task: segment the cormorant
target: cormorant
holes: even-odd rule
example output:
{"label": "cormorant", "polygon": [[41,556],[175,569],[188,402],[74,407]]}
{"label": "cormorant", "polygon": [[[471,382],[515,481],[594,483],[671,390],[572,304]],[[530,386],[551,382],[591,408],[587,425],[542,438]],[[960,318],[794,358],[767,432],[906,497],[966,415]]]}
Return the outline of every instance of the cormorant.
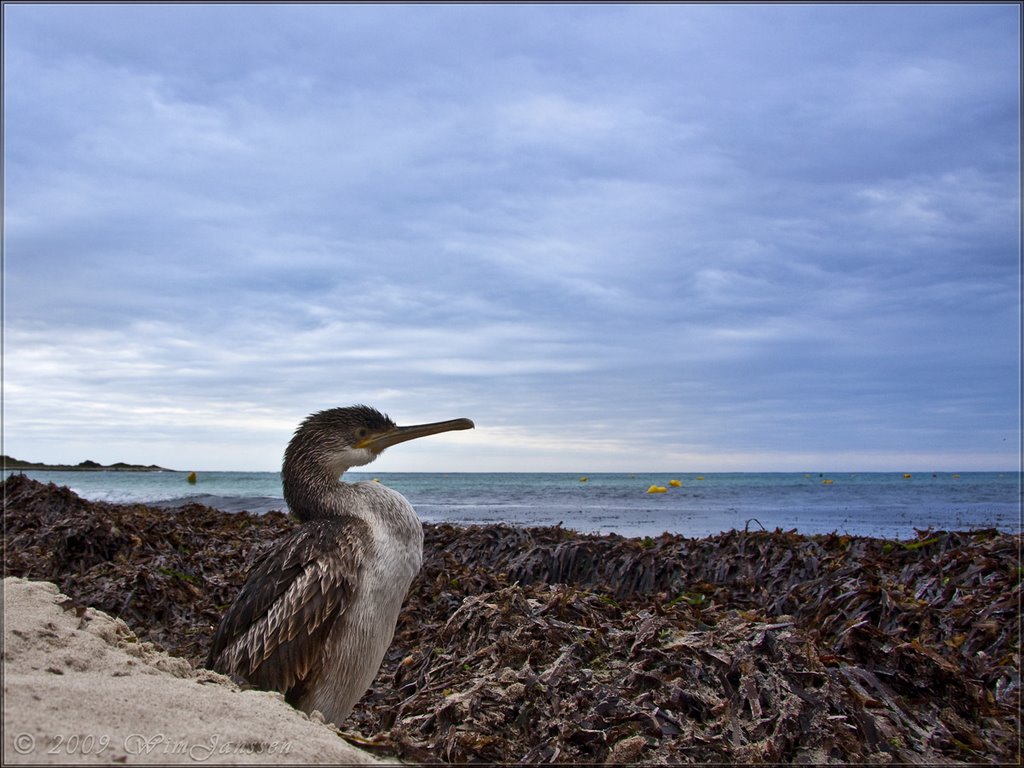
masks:
{"label": "cormorant", "polygon": [[446,431],[474,428],[469,418],[399,428],[388,416],[364,405],[320,411],[309,416],[298,427],[285,452],[282,473],[284,500],[302,524],[259,561],[216,629],[206,666],[221,673],[237,675],[259,688],[280,691],[292,705],[308,713],[318,709],[328,720],[340,726],[374,679],[393,634],[403,601],[422,563],[422,524],[404,496],[376,482],[343,483],[339,478],[347,469],[371,463],[385,448],[404,441]]}

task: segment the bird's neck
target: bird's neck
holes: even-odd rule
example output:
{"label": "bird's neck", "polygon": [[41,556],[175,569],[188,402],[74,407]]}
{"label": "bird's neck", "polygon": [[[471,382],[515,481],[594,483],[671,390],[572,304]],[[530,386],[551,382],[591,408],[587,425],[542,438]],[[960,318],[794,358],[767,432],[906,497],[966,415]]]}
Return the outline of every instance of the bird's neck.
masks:
{"label": "bird's neck", "polygon": [[344,514],[344,490],[346,485],[340,482],[340,477],[344,470],[336,471],[332,469],[296,466],[290,466],[286,464],[282,472],[282,481],[284,497],[291,512],[303,522],[337,516]]}
{"label": "bird's neck", "polygon": [[365,448],[351,448],[341,451],[326,453],[308,450],[307,446],[293,441],[286,450],[282,470],[282,480],[285,499],[291,511],[302,521],[346,515],[346,490],[352,486],[340,482],[340,478],[349,468],[369,464],[377,458],[378,453]]}

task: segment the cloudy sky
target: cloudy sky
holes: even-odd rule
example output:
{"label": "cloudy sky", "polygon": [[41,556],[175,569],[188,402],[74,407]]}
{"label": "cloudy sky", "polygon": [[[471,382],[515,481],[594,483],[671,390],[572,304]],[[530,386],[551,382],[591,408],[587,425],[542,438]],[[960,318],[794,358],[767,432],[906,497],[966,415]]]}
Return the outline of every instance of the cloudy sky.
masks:
{"label": "cloudy sky", "polygon": [[478,428],[392,448],[375,471],[618,471],[1012,469],[1019,465],[1020,11],[1015,5],[479,5],[4,5],[4,452],[19,458],[50,462],[129,461],[187,469],[275,470],[297,421],[319,408],[366,402],[406,423],[470,416]]}

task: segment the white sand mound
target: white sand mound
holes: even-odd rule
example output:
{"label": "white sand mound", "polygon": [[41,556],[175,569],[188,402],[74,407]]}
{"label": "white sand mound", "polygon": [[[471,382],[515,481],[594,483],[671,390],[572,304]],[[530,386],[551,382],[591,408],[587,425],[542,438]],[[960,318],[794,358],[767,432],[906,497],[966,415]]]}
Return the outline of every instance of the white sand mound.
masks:
{"label": "white sand mound", "polygon": [[122,621],[95,610],[77,608],[51,583],[6,577],[3,582],[4,647],[4,714],[3,763],[267,763],[375,764],[380,761],[345,742],[333,727],[313,720],[285,703],[279,694],[242,690],[221,675],[192,667],[186,660],[173,657],[138,639]]}

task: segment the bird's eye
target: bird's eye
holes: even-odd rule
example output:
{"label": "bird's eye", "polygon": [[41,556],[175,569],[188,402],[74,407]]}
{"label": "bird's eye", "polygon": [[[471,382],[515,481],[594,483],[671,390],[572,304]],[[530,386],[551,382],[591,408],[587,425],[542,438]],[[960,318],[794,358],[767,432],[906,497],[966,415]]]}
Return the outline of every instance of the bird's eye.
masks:
{"label": "bird's eye", "polygon": [[368,434],[368,429],[360,427],[356,431],[356,437],[360,440],[365,439]]}

